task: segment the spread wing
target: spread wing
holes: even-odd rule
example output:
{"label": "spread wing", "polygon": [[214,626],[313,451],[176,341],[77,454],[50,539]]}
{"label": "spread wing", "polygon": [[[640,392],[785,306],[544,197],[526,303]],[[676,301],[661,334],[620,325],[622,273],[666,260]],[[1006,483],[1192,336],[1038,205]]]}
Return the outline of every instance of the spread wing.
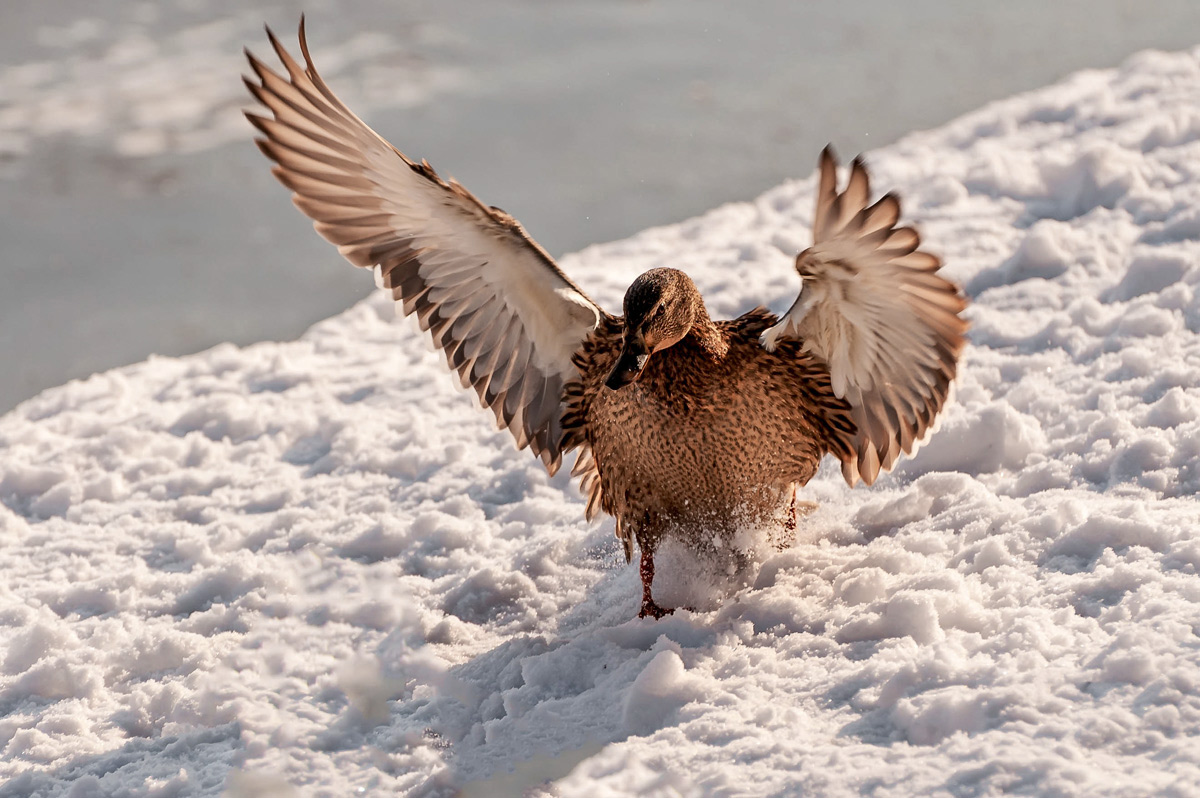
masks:
{"label": "spread wing", "polygon": [[967,305],[956,286],[936,273],[942,267],[938,257],[918,249],[920,241],[915,229],[896,226],[900,211],[899,201],[891,193],[869,206],[869,176],[860,158],[852,163],[848,185],[839,195],[836,182],[837,162],[829,147],[822,152],[814,222],[814,244],[795,259],[802,280],[801,294],[779,323],[762,336],[769,350],[782,338],[794,338],[828,363],[835,393],[849,402],[858,431],[850,442],[851,455],[843,458],[843,475],[852,486],[860,479],[871,485],[881,470],[890,470],[901,453],[911,454],[929,432],[946,401],[965,341],[966,322],[960,315]]}
{"label": "spread wing", "polygon": [[448,364],[514,436],[519,449],[530,445],[552,474],[561,466],[563,384],[578,375],[571,358],[604,314],[510,215],[483,204],[457,182],[442,180],[426,162],[414,163],[367,126],[336,97],[317,72],[309,55],[302,17],[298,39],[306,66],[298,65],[268,28],[268,36],[287,73],[284,78],[246,52],[258,82],[245,78],[248,89],[273,116],[246,115],[264,136],[256,140],[261,150],[277,164],[272,173],[293,192],[293,203],[314,221],[314,228],[356,266],[374,268],[379,284],[390,291],[404,313],[414,315],[444,353]]}

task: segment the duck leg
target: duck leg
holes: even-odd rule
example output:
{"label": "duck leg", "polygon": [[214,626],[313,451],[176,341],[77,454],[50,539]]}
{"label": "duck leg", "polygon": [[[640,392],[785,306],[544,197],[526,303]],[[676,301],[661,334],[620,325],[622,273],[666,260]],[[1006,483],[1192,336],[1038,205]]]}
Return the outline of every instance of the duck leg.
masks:
{"label": "duck leg", "polygon": [[663,608],[656,603],[652,597],[651,587],[655,570],[653,555],[653,546],[649,545],[643,541],[639,541],[640,555],[640,572],[642,584],[642,603],[638,618],[652,617],[658,619],[671,613],[675,610]]}
{"label": "duck leg", "polygon": [[791,488],[791,497],[789,506],[785,514],[783,527],[778,537],[773,538],[774,548],[779,551],[785,550],[793,545],[795,541],[797,524],[797,488],[794,483]]}
{"label": "duck leg", "polygon": [[790,503],[785,516],[781,536],[775,540],[775,548],[781,551],[790,547],[795,543],[798,520],[805,518],[818,508],[818,504],[814,502],[797,500],[798,487],[793,483]]}
{"label": "duck leg", "polygon": [[787,519],[784,524],[785,536],[785,540],[794,540],[797,523],[797,500],[797,487],[793,484],[791,493],[791,497]]}

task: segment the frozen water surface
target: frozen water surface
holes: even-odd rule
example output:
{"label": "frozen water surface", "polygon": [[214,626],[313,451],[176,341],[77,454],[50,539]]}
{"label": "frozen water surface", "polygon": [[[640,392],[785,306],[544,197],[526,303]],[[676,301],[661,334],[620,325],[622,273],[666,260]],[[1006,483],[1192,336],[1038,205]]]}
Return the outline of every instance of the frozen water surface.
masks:
{"label": "frozen water surface", "polygon": [[264,51],[263,20],[291,41],[300,11],[308,11],[314,56],[336,90],[399,147],[461,180],[484,199],[511,211],[555,255],[686,218],[807,173],[819,149],[832,140],[846,155],[875,148],[1014,92],[1036,88],[1082,67],[1110,67],[1142,48],[1181,49],[1200,42],[1200,6],[1192,0],[1019,0],[1005,3],[887,2],[880,0],[832,4],[757,2],[743,9],[720,0],[597,0],[550,3],[527,0],[240,2],[221,0],[113,1],[6,2],[0,41],[0,411],[67,379],[160,354],[183,355],[226,341],[286,340],[366,295],[371,281],[347,268],[290,205],[254,146],[240,110],[249,100],[240,83],[243,45]]}

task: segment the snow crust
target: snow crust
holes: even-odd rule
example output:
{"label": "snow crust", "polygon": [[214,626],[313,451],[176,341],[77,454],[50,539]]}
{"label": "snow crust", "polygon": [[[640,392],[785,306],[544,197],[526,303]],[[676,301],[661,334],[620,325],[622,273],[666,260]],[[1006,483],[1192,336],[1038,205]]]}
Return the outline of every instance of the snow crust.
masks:
{"label": "snow crust", "polygon": [[[605,523],[589,527],[566,468],[552,480],[463,394],[419,337],[378,295],[312,328],[302,339],[151,360],[44,392],[0,420],[0,796],[561,795],[1200,796],[1200,418],[1200,52],[1140,54],[1115,71],[1088,71],[868,154],[877,190],[899,190],[907,213],[975,301],[957,400],[928,446],[871,489],[848,489],[830,465],[804,491],[820,508],[802,521],[795,546],[766,558],[751,584],[700,612],[681,611],[661,621],[635,620],[639,582]],[[684,223],[566,257],[563,267],[610,309],[636,273],[663,264],[687,269],[717,315],[730,316],[763,302],[781,310],[795,297],[790,255],[807,243],[812,177]]]}

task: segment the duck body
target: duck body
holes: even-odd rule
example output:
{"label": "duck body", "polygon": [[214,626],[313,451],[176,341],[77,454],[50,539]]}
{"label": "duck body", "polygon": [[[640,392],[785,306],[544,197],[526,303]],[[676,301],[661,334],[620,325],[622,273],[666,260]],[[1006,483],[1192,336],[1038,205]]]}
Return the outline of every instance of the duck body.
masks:
{"label": "duck body", "polygon": [[592,343],[594,357],[580,378],[586,401],[587,441],[595,458],[604,497],[603,509],[638,529],[644,516],[667,519],[677,527],[719,527],[754,520],[777,509],[779,497],[793,485],[805,485],[835,441],[829,434],[829,424],[839,422],[853,430],[848,407],[832,393],[827,375],[809,358],[789,357],[790,352],[767,353],[758,343],[758,335],[773,323],[774,316],[758,309],[738,319],[712,325],[729,346],[725,352],[713,355],[690,336],[652,358],[638,381],[615,392],[602,384],[615,362],[620,342],[600,335]]}
{"label": "duck body", "polygon": [[643,588],[642,616],[664,614],[650,595],[654,552],[663,536],[673,536],[689,544],[719,536],[729,538],[745,527],[786,524],[791,520],[786,509],[796,486],[804,486],[814,474],[826,452],[842,452],[855,427],[848,404],[833,393],[827,366],[793,341],[768,352],[759,340],[778,320],[761,306],[731,321],[710,321],[696,288],[683,272],[663,268],[639,277],[666,283],[668,307],[690,302],[695,310],[693,322],[681,339],[650,354],[636,378],[615,390],[607,384],[619,362],[630,328],[638,326],[638,318],[611,318],[595,330],[576,359],[580,379],[566,388],[566,437],[579,430],[591,451],[601,508],[618,519],[617,533],[630,555],[634,540],[642,554]]}

